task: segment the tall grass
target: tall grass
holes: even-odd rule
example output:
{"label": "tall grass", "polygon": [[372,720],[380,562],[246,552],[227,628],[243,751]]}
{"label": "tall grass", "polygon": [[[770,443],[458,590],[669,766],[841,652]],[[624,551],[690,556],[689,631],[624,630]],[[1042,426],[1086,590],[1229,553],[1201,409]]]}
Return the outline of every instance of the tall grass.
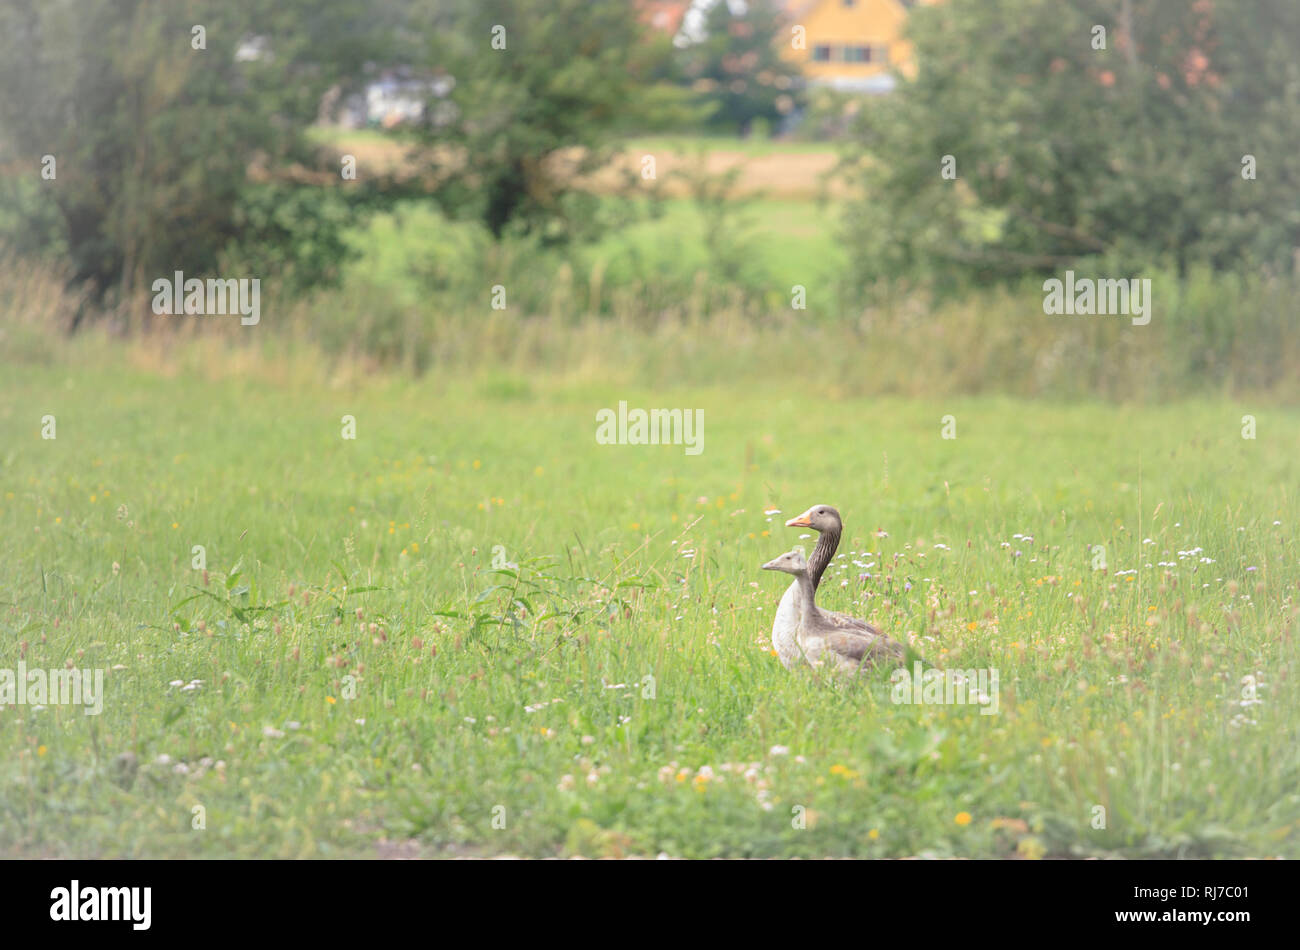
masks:
{"label": "tall grass", "polygon": [[[248,329],[225,317],[155,317],[145,296],[118,306],[98,320],[99,332],[131,337],[134,347],[162,355],[201,339],[220,340],[225,348],[250,348],[277,362],[294,352],[332,372],[395,367],[416,376],[428,373],[526,376],[543,371],[576,377],[591,376],[655,385],[710,379],[816,380],[846,395],[1000,394],[1063,399],[1152,400],[1218,393],[1283,401],[1300,400],[1300,337],[1295,310],[1300,278],[1196,272],[1184,278],[1162,273],[1152,277],[1153,317],[1148,326],[1133,326],[1126,316],[1046,316],[1039,286],[975,291],[961,298],[934,301],[918,291],[855,307],[832,283],[807,286],[807,310],[791,309],[789,287],[760,288],[716,280],[704,264],[675,274],[661,286],[653,264],[636,276],[636,262],[594,255],[588,259],[515,242],[498,247],[449,228],[427,264],[419,255],[386,260],[384,248],[375,246],[339,289],[303,296],[264,285],[261,325]],[[11,260],[0,261],[0,345],[17,362],[47,362],[77,343],[66,339],[72,316],[83,302],[55,269]],[[492,309],[492,287],[505,287],[507,307]]]}

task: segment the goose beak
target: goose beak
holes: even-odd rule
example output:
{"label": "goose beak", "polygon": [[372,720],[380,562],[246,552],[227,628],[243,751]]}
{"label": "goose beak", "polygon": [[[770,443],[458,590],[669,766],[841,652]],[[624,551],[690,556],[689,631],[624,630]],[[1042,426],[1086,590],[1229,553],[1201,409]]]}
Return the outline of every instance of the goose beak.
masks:
{"label": "goose beak", "polygon": [[811,508],[802,514],[789,520],[785,523],[787,527],[811,527],[811,522],[810,518],[811,512]]}
{"label": "goose beak", "polygon": [[775,559],[764,564],[761,569],[766,570],[776,570],[776,561]]}

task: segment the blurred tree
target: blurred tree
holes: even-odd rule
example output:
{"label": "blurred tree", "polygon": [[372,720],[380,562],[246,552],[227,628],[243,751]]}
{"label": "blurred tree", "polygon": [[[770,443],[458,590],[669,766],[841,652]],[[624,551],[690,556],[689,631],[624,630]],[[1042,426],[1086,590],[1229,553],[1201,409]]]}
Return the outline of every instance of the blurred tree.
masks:
{"label": "blurred tree", "polygon": [[[302,133],[315,118],[323,91],[340,76],[355,75],[366,57],[382,47],[382,27],[398,9],[394,0],[102,0],[7,0],[0,11],[0,139],[11,174],[1,186],[25,194],[21,204],[41,226],[27,235],[56,245],[70,260],[75,282],[87,284],[96,300],[113,290],[123,296],[174,270],[210,274],[248,228],[258,251],[274,257],[305,285],[328,277],[343,254],[337,205],[304,200],[293,185],[269,182],[272,172],[313,158]],[[45,154],[56,159],[54,180],[39,178]],[[32,202],[32,182],[42,189],[39,202]]]}
{"label": "blurred tree", "polygon": [[773,125],[794,108],[803,81],[798,66],[780,56],[779,44],[787,41],[790,35],[784,12],[774,0],[753,0],[734,6],[726,0],[715,0],[705,11],[702,36],[681,50],[682,73],[703,101],[714,106],[708,122],[731,131],[748,132],[756,119]]}
{"label": "blurred tree", "polygon": [[681,90],[656,78],[670,47],[648,35],[629,0],[453,0],[432,5],[433,62],[456,78],[451,97],[455,117],[429,132],[433,141],[444,146],[438,199],[451,214],[478,218],[497,239],[509,229],[536,232],[549,240],[566,240],[586,231],[595,216],[594,197],[578,189],[579,178],[607,164],[617,136],[673,125],[694,117]]}
{"label": "blurred tree", "polygon": [[[911,11],[909,23],[920,66],[917,78],[863,109],[860,164],[865,197],[851,208],[848,219],[859,288],[888,277],[922,277],[940,287],[1062,269],[1085,257],[1100,257],[1132,271],[1157,262],[1183,269],[1198,261],[1221,269],[1245,264],[1289,267],[1300,233],[1300,61],[1300,5],[1290,0],[956,0]],[[1253,155],[1256,178],[1242,177],[1249,164]]]}

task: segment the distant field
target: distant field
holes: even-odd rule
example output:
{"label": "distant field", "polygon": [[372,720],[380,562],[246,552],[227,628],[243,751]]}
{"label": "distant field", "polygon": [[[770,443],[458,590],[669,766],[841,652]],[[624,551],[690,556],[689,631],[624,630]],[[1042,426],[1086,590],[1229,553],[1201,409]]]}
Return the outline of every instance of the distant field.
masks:
{"label": "distant field", "polygon": [[666,150],[685,153],[701,150],[740,154],[747,157],[798,155],[833,158],[838,154],[837,147],[834,143],[800,141],[796,140],[699,134],[701,135],[663,135],[639,137],[627,140],[622,146],[630,151],[645,151]]}
{"label": "distant field", "polygon": [[[108,671],[102,715],[53,704],[0,707],[0,853],[10,856],[251,856],[477,854],[906,856],[1205,855],[1300,856],[1300,711],[1295,660],[1298,412],[1259,411],[1259,439],[1241,439],[1242,407],[1221,401],[1127,408],[998,401],[821,400],[816,380],[726,380],[686,388],[628,389],[605,382],[465,374],[333,386],[254,361],[230,376],[215,344],[178,354],[172,379],[124,368],[125,361],[0,371],[0,669],[90,667]],[[840,562],[823,586],[822,603],[875,621],[944,667],[996,667],[1002,682],[997,716],[966,706],[895,705],[883,676],[848,685],[785,672],[767,650],[772,613],[785,581],[757,567],[802,539],[780,521],[815,501],[839,505],[848,523]],[[618,404],[702,408],[705,451],[595,444],[595,411]],[[43,415],[57,417],[57,439],[41,439]],[[939,437],[945,414],[955,416],[956,440]],[[340,438],[343,416],[355,417],[356,440]]]}
{"label": "distant field", "polygon": [[[808,199],[826,195],[841,196],[850,192],[843,180],[834,174],[839,152],[832,144],[682,135],[634,138],[621,144],[621,150],[609,169],[594,176],[590,186],[601,192],[620,190],[627,172],[640,174],[643,156],[654,155],[657,175],[668,195],[680,196],[688,190],[678,176],[703,170],[715,176],[738,166],[740,170],[734,189],[734,194],[787,199]],[[312,130],[312,139],[332,152],[354,155],[363,174],[367,169],[382,173],[419,168],[419,160],[411,161],[412,139],[371,129],[351,130],[318,127]]]}

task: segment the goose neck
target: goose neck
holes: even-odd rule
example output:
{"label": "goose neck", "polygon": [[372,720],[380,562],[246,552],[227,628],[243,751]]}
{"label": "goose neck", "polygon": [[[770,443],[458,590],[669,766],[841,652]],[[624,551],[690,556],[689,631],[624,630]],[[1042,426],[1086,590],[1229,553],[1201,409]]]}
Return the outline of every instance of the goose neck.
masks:
{"label": "goose neck", "polygon": [[816,616],[817,610],[815,603],[815,586],[809,571],[805,570],[795,575],[800,591],[800,618],[802,624],[807,625],[811,623]]}
{"label": "goose neck", "polygon": [[818,586],[824,572],[828,566],[836,551],[841,537],[841,529],[838,525],[821,533],[808,565],[808,569],[814,589]]}

